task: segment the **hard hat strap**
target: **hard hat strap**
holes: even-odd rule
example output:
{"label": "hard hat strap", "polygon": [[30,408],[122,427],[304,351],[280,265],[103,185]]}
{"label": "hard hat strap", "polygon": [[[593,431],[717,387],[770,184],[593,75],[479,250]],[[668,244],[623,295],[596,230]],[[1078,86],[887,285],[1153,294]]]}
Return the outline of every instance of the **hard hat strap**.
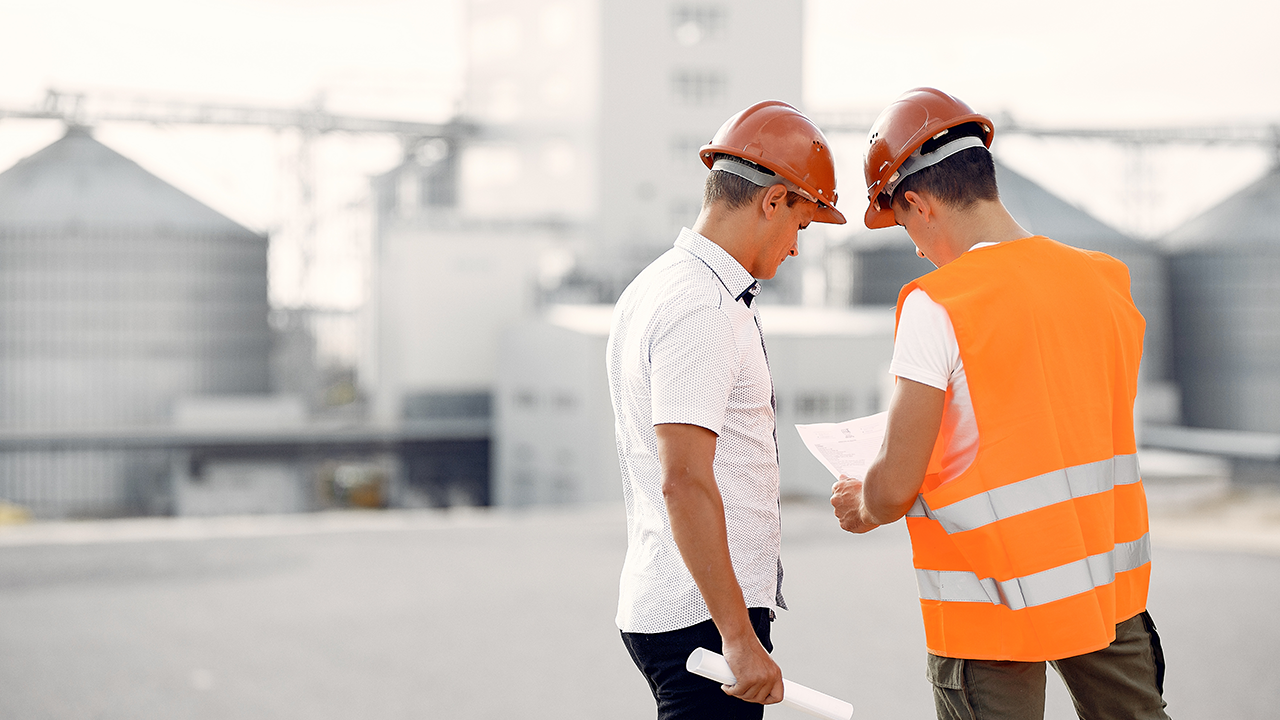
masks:
{"label": "hard hat strap", "polygon": [[828,204],[815,198],[810,194],[782,176],[770,173],[736,159],[732,156],[723,155],[716,159],[711,168],[714,171],[718,170],[738,176],[760,187],[770,187],[777,184],[782,184],[789,190],[812,202],[824,205]]}
{"label": "hard hat strap", "polygon": [[986,147],[983,138],[970,135],[961,137],[940,147],[928,154],[922,154],[921,149],[917,148],[902,164],[894,174],[886,183],[883,193],[892,197],[895,189],[905,178],[919,171],[937,164],[948,157],[962,150],[975,147]]}

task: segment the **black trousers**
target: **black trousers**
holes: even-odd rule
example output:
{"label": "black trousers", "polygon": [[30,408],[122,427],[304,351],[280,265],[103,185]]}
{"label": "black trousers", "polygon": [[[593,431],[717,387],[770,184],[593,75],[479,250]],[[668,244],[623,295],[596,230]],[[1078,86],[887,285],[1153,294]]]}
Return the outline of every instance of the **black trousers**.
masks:
{"label": "black trousers", "polygon": [[[635,663],[647,680],[656,701],[659,720],[688,720],[712,718],[727,720],[760,720],[764,713],[764,705],[747,702],[726,694],[719,683],[688,672],[684,664],[694,649],[701,647],[719,653],[723,651],[720,634],[713,621],[709,620],[686,628],[662,633],[621,633],[623,642]],[[770,627],[772,610],[765,608],[749,608],[750,620],[764,648],[771,653]]]}

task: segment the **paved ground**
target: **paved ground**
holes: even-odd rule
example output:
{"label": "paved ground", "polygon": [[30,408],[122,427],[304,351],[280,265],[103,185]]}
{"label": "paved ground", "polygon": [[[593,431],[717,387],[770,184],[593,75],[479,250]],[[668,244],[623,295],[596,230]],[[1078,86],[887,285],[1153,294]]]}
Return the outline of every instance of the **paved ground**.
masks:
{"label": "paved ground", "polygon": [[[583,718],[649,719],[654,713],[645,685],[628,660],[612,624],[617,574],[625,544],[620,506],[557,512],[392,512],[201,520],[160,519],[0,527],[0,718],[116,719]],[[1280,645],[1280,496],[1237,493],[1216,482],[1177,482],[1151,487],[1156,566],[1150,605],[1165,641],[1169,662],[1167,697],[1175,718],[1273,718],[1280,703],[1280,678],[1272,650]],[[859,538],[842,533],[822,504],[788,504],[784,510],[786,593],[792,608],[775,627],[778,658],[790,678],[852,701],[856,718],[931,718],[931,704],[923,675],[922,639],[905,531],[893,526]],[[1051,720],[1074,717],[1060,684],[1051,677]],[[775,708],[769,718],[808,717],[785,708]]]}

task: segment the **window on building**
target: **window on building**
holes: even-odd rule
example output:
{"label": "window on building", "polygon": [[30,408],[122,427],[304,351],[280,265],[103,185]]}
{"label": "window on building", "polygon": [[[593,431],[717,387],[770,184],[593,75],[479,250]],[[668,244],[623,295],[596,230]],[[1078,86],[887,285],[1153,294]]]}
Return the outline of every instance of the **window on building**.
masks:
{"label": "window on building", "polygon": [[697,70],[676,70],[671,77],[671,87],[673,96],[677,103],[684,105],[693,105],[697,106],[713,104],[723,101],[727,92],[727,79],[723,73],[715,71]]}
{"label": "window on building", "polygon": [[717,37],[722,33],[726,23],[726,11],[721,5],[712,3],[680,3],[673,6],[671,12],[672,30],[677,42],[685,46],[692,46]]}
{"label": "window on building", "polygon": [[828,392],[803,392],[796,395],[794,407],[796,415],[800,417],[845,417],[854,411],[855,399],[851,394],[841,393],[829,393]]}
{"label": "window on building", "polygon": [[578,404],[576,395],[568,391],[561,391],[554,394],[552,402],[556,410],[562,412],[571,412],[576,409]]}
{"label": "window on building", "polygon": [[512,396],[513,404],[518,408],[524,410],[535,410],[538,406],[538,397],[534,390],[526,388],[522,388],[514,391]]}

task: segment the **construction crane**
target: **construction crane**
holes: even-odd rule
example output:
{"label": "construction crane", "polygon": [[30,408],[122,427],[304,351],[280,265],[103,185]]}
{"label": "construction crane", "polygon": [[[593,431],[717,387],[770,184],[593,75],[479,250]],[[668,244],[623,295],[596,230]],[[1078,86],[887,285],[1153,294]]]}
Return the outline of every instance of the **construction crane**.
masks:
{"label": "construction crane", "polygon": [[[1273,148],[1280,159],[1280,123],[1207,126],[1124,128],[1052,128],[1023,124],[1008,113],[999,113],[992,118],[1000,133],[1041,137],[1102,140],[1126,144],[1179,144],[1260,146]],[[814,120],[827,134],[866,134],[874,123],[877,114],[857,109],[814,114]]]}
{"label": "construction crane", "polygon": [[410,144],[432,139],[461,140],[475,133],[476,126],[461,120],[439,123],[348,116],[331,113],[318,100],[312,107],[288,108],[221,104],[173,98],[109,93],[70,93],[48,88],[44,101],[39,107],[28,109],[0,108],[0,118],[43,119],[58,120],[70,125],[88,126],[106,122],[137,122],[165,125],[181,124],[254,126],[275,129],[295,129],[317,134],[336,132],[389,134],[404,139]]}
{"label": "construction crane", "polygon": [[314,140],[323,135],[337,133],[392,136],[399,139],[405,160],[428,156],[437,161],[456,154],[464,142],[478,134],[478,126],[459,118],[439,123],[339,115],[326,110],[321,99],[306,107],[272,107],[195,101],[188,99],[135,94],[68,92],[48,88],[42,103],[32,108],[0,108],[0,119],[57,120],[68,126],[91,127],[107,123],[143,123],[158,126],[239,126],[298,132],[299,140],[295,169],[302,217],[298,243],[300,255],[300,295],[305,295],[315,259],[317,236],[314,154]]}

